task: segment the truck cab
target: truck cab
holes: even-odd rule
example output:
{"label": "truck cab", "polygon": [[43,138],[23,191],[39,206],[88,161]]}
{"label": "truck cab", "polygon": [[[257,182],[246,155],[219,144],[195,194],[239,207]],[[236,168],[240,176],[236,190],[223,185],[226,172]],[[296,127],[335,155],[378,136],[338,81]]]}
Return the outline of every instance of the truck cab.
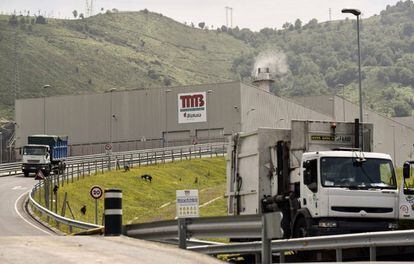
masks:
{"label": "truck cab", "polygon": [[362,232],[393,229],[397,228],[398,210],[398,196],[397,183],[392,161],[389,155],[381,153],[374,153],[352,150],[348,151],[324,151],[304,153],[302,158],[299,201],[299,208],[293,224],[293,236],[297,237],[319,235]]}
{"label": "truck cab", "polygon": [[30,172],[36,172],[40,170],[47,176],[51,171],[50,164],[50,148],[48,145],[30,144],[23,147],[22,152],[22,170],[26,178]]}

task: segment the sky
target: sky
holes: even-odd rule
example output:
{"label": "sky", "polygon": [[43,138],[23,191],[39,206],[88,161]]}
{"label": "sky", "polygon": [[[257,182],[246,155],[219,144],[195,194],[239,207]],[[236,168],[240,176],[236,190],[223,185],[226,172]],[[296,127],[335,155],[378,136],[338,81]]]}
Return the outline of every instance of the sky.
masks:
{"label": "sky", "polygon": [[[314,18],[321,22],[329,20],[329,9],[331,9],[331,20],[344,19],[345,15],[341,13],[341,8],[357,8],[361,10],[365,18],[377,14],[388,5],[394,5],[398,0],[279,0],[163,0],[92,0],[95,13],[99,12],[101,8],[105,10],[115,8],[121,11],[138,11],[144,9],[159,13],[172,18],[182,23],[192,23],[197,24],[202,21],[210,26],[219,27],[226,24],[226,6],[233,8],[233,27],[246,28],[257,31],[265,27],[280,28],[286,22],[293,22],[298,18],[305,23]],[[0,0],[0,13],[10,13],[30,10],[32,14],[40,12],[50,17],[63,18],[73,18],[72,11],[76,10],[80,13],[85,13],[86,2],[91,0],[14,0],[10,1]]]}

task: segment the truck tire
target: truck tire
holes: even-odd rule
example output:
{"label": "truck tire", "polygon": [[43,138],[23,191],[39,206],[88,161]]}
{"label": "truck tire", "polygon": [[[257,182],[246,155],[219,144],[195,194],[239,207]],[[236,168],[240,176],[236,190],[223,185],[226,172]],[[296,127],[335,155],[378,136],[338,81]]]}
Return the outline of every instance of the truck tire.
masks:
{"label": "truck tire", "polygon": [[29,172],[27,171],[22,172],[24,173],[24,177],[28,177],[29,176]]}
{"label": "truck tire", "polygon": [[293,234],[293,238],[297,238],[306,237],[308,236],[307,225],[306,221],[304,217],[300,217],[296,222],[294,227]]}

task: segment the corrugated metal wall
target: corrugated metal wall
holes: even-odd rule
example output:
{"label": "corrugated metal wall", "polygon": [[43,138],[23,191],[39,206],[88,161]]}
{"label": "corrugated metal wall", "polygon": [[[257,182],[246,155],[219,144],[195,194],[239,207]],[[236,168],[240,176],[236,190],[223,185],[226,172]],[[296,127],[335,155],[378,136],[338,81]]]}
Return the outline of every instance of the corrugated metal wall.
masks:
{"label": "corrugated metal wall", "polygon": [[[27,136],[33,134],[49,134],[68,135],[72,149],[72,155],[76,155],[101,152],[105,143],[110,142],[111,137],[114,144],[114,151],[147,147],[158,147],[162,145],[162,138],[164,134],[170,146],[174,142],[178,144],[192,142],[191,138],[195,138],[198,130],[207,131],[211,130],[210,135],[217,137],[217,130],[222,138],[226,134],[230,134],[238,128],[240,121],[240,116],[236,110],[240,105],[240,82],[230,82],[218,84],[198,85],[124,91],[116,91],[98,94],[91,94],[16,100],[16,147],[18,148],[27,143]],[[207,95],[207,122],[178,124],[178,93],[203,92],[211,90]],[[43,107],[45,107],[45,119],[43,119],[44,114]],[[44,120],[46,129],[42,129]],[[200,138],[199,143],[207,139]],[[204,131],[199,133],[205,136]],[[186,137],[190,135],[190,139],[181,137]]]}
{"label": "corrugated metal wall", "polygon": [[[370,110],[364,109],[364,122],[373,123],[374,127],[374,151],[387,153],[391,155],[398,167],[401,167],[404,161],[412,158],[414,150],[414,129],[399,122],[391,118],[386,117]],[[325,109],[326,114],[331,114],[338,121],[354,121],[355,118],[359,118],[359,106],[341,98],[336,96],[311,96],[303,98],[305,97],[294,98],[308,107],[317,110]],[[394,156],[394,145],[395,147],[395,159]],[[330,100],[334,97],[334,101]]]}
{"label": "corrugated metal wall", "polygon": [[282,98],[253,86],[242,84],[241,89],[241,123],[242,131],[249,132],[256,130],[259,127],[289,128],[292,119],[331,120],[330,116],[317,111],[313,111],[290,99]]}

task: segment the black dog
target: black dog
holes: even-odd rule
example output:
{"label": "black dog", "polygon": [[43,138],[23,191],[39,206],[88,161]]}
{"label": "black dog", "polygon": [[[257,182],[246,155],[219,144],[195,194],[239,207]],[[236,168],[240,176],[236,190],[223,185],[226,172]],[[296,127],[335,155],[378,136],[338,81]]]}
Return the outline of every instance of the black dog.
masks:
{"label": "black dog", "polygon": [[152,182],[152,176],[147,174],[145,174],[141,176],[141,180],[142,179],[146,181]]}
{"label": "black dog", "polygon": [[130,167],[128,165],[124,165],[124,172],[126,172],[130,170]]}

